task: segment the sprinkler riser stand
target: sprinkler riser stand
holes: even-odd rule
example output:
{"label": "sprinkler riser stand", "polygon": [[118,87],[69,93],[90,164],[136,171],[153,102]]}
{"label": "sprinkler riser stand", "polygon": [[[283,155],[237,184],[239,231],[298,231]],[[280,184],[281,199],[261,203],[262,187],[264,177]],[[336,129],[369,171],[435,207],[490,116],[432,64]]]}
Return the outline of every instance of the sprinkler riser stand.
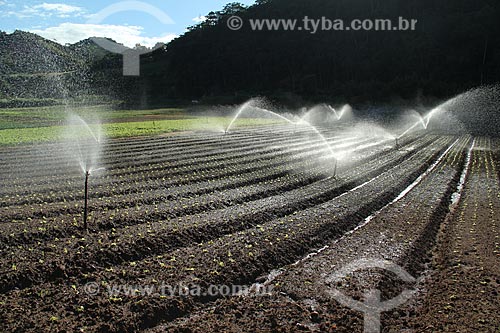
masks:
{"label": "sprinkler riser stand", "polygon": [[87,230],[88,230],[88,221],[87,223],[88,217],[88,183],[90,172],[88,171],[85,172],[85,176],[84,203],[84,222],[84,229]]}

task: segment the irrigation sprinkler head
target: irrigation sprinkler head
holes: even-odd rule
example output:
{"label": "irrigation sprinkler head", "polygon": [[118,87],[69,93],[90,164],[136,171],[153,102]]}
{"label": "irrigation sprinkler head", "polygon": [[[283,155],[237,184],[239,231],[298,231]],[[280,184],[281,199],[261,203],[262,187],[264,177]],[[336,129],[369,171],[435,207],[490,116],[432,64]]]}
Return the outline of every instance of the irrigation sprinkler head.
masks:
{"label": "irrigation sprinkler head", "polygon": [[338,168],[338,159],[336,158],[334,158],[334,166],[333,175],[331,177],[332,179],[337,180],[338,180],[337,172]]}
{"label": "irrigation sprinkler head", "polygon": [[395,149],[399,150],[401,147],[399,142],[399,138],[397,136],[395,139]]}

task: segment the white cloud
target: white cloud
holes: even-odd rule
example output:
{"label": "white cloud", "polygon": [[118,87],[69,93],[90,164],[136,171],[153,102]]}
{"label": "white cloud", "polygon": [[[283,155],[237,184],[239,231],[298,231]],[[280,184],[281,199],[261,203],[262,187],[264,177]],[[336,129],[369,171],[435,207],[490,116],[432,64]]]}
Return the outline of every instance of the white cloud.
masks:
{"label": "white cloud", "polygon": [[198,16],[192,19],[192,21],[194,21],[196,23],[201,23],[205,21],[206,19],[206,17],[201,15],[199,16]]}
{"label": "white cloud", "polygon": [[44,3],[39,5],[33,6],[33,8],[57,13],[62,14],[66,14],[85,11],[84,10],[84,9],[80,7],[74,6],[58,3],[54,3],[50,4],[48,3]]}
{"label": "white cloud", "polygon": [[75,43],[81,40],[93,37],[105,37],[110,38],[128,47],[133,47],[138,44],[149,47],[155,46],[157,42],[167,43],[178,36],[174,34],[169,33],[156,37],[147,37],[141,35],[143,28],[139,26],[107,25],[105,24],[85,24],[63,23],[59,25],[43,29],[34,29],[30,31],[43,37],[57,42],[61,44],[71,43]]}
{"label": "white cloud", "polygon": [[[58,3],[43,3],[38,5],[30,6],[25,5],[22,9],[14,11],[14,10],[2,13],[2,16],[14,16],[20,19],[28,18],[33,17],[47,17],[56,16],[62,18],[66,18],[71,16],[76,17],[83,15],[85,13],[85,9],[81,7],[74,6]],[[0,4],[3,2],[0,0]]]}
{"label": "white cloud", "polygon": [[32,13],[28,13],[27,11],[8,11],[4,12],[0,12],[1,16],[6,17],[10,17],[14,16],[20,19],[28,18],[33,16]]}

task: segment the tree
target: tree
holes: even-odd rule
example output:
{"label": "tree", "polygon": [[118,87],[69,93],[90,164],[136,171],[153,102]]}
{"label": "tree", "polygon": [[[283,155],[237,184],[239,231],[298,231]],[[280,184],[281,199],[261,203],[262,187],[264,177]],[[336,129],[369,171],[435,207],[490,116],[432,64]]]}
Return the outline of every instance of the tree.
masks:
{"label": "tree", "polygon": [[234,3],[230,3],[224,6],[223,10],[219,13],[223,16],[230,16],[243,12],[248,8],[242,4],[237,2],[232,2]]}

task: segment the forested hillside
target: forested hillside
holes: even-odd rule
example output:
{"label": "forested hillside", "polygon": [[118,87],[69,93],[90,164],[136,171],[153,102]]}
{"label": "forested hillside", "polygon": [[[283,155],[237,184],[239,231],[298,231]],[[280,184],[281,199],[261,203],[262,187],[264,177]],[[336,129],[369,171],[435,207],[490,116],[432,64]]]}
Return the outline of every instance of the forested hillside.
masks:
{"label": "forested hillside", "polygon": [[[395,97],[412,98],[418,95],[447,96],[474,86],[496,82],[500,80],[500,44],[499,5],[493,1],[460,0],[420,1],[396,0],[264,0],[245,10],[240,4],[229,4],[222,11],[208,14],[205,22],[191,28],[189,32],[169,44],[166,52],[158,52],[148,59],[150,71],[145,76],[150,95],[201,99],[210,97],[263,95],[280,97],[299,96],[308,99],[329,99],[367,101],[389,100]],[[306,15],[312,18],[341,18],[346,21],[356,18],[383,18],[396,19],[401,17],[418,19],[417,31],[377,31],[309,32],[289,31],[261,32],[251,31],[247,23],[241,31],[230,31],[226,25],[227,18],[235,14],[245,18],[302,18]]]}

